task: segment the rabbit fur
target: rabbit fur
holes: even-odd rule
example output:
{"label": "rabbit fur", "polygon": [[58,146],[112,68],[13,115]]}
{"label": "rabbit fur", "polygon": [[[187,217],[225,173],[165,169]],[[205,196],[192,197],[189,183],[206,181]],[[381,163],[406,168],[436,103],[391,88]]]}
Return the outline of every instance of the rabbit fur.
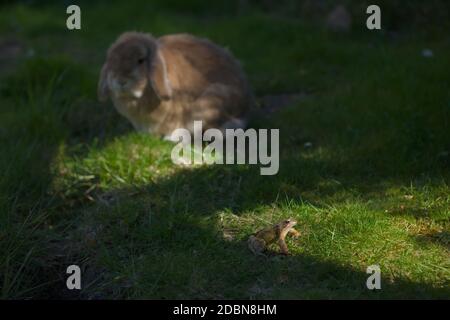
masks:
{"label": "rabbit fur", "polygon": [[248,113],[254,104],[253,95],[241,66],[228,50],[222,48],[208,40],[185,34],[166,35],[156,39],[152,35],[138,32],[125,32],[111,46],[107,53],[106,61],[101,69],[98,90],[99,100],[104,101],[110,98],[118,112],[129,120],[138,131],[156,134],[169,137],[176,128],[185,128],[192,132],[194,120],[202,120],[203,129],[216,128],[223,130],[227,128],[245,128]]}

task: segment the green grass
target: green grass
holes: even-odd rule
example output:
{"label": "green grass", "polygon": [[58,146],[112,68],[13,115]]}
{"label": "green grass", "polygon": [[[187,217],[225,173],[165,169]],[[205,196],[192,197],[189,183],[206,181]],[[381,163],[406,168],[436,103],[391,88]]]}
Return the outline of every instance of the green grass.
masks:
{"label": "green grass", "polygon": [[[0,34],[22,40],[35,54],[20,59],[13,71],[0,77],[0,298],[245,298],[450,298],[449,220],[450,214],[449,170],[450,160],[450,47],[447,34],[404,32],[394,40],[387,33],[368,32],[362,27],[348,34],[331,34],[316,24],[254,10],[235,15],[226,5],[209,16],[206,10],[188,10],[181,5],[171,8],[142,1],[141,6],[82,4],[82,30],[70,32],[65,29],[65,7],[53,5],[6,5],[0,13]],[[119,116],[110,103],[103,105],[96,101],[96,81],[107,47],[120,32],[133,29],[149,31],[156,35],[175,32],[193,32],[230,48],[243,64],[257,95],[306,92],[307,98],[269,117],[254,118],[252,127],[280,129],[280,170],[277,176],[261,176],[256,166],[209,166],[177,167],[171,163],[171,143],[135,133],[125,119]],[[291,256],[255,257],[246,247],[247,237],[258,229],[290,216],[298,220],[301,238],[288,241]],[[75,263],[82,268],[83,291],[74,293],[65,289],[66,267]],[[382,272],[382,291],[366,290],[366,267],[378,263]],[[433,49],[434,57],[429,59],[420,56],[423,48]],[[312,148],[304,148],[304,142],[312,142]]]}

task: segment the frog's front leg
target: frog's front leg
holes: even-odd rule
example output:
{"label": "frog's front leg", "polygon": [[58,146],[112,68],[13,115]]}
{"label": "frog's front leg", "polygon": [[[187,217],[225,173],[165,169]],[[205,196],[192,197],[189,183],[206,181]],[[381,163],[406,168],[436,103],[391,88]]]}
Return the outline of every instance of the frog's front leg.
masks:
{"label": "frog's front leg", "polygon": [[296,238],[300,236],[300,232],[299,232],[293,228],[291,228],[288,233],[295,238]]}
{"label": "frog's front leg", "polygon": [[285,242],[285,239],[283,237],[278,240],[278,244],[282,253],[283,254],[288,255],[289,253],[287,245]]}

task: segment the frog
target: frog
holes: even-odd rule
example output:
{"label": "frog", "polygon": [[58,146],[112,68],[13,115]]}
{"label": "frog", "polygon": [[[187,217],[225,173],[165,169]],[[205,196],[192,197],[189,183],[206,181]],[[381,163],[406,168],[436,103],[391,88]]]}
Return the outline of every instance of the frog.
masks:
{"label": "frog", "polygon": [[296,238],[301,234],[293,227],[297,225],[297,221],[291,218],[289,218],[278,223],[274,225],[261,230],[255,233],[249,237],[248,242],[248,246],[251,251],[256,255],[263,255],[269,245],[276,242],[278,245],[282,254],[285,255],[289,255],[288,247],[285,241],[286,236],[290,235]]}

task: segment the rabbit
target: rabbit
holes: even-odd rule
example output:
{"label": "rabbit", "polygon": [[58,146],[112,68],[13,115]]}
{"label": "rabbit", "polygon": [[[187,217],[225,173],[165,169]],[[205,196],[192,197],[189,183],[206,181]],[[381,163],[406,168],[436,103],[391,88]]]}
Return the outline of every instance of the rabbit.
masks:
{"label": "rabbit", "polygon": [[118,112],[129,120],[137,131],[160,135],[168,139],[173,131],[178,128],[184,128],[193,133],[193,120],[202,120],[202,129],[217,128],[223,131],[228,128],[237,129],[246,127],[248,113],[254,104],[254,97],[241,66],[228,50],[222,48],[208,40],[188,34],[174,34],[155,38],[150,34],[135,32],[125,32],[111,46],[107,53],[106,61],[101,69],[98,86],[98,97],[101,102],[110,98]]}

